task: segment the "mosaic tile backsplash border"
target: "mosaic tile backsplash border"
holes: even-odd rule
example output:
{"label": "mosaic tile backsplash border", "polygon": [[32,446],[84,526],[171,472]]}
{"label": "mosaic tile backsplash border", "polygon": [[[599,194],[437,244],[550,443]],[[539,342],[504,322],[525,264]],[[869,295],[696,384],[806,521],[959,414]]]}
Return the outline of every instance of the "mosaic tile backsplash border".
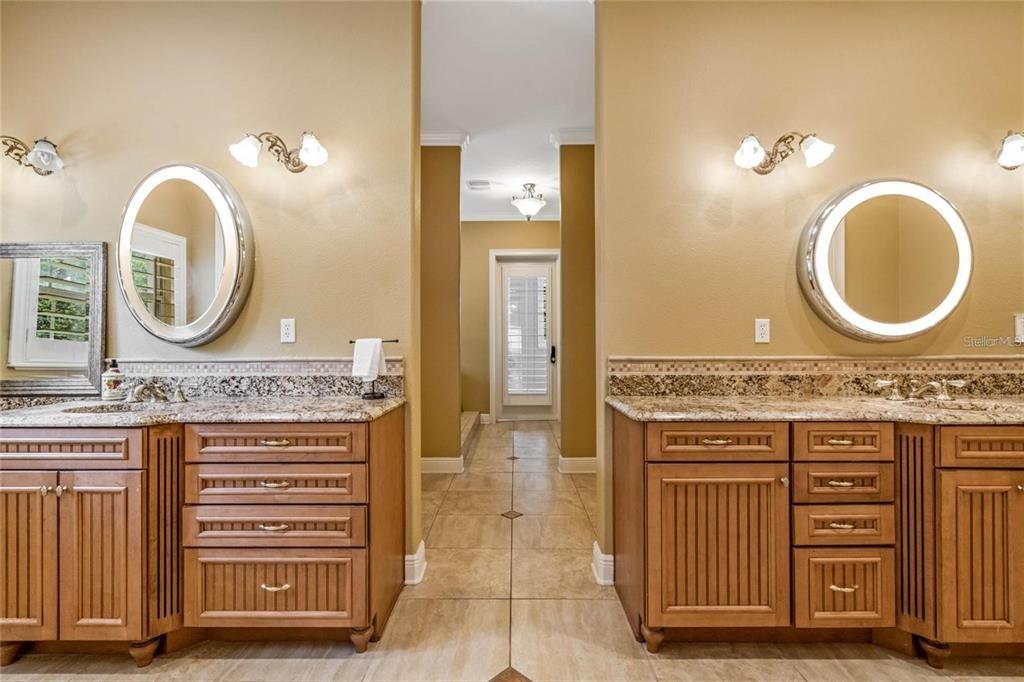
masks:
{"label": "mosaic tile backsplash border", "polygon": [[[170,389],[180,381],[187,398],[250,397],[299,397],[358,396],[364,391],[362,381],[351,376],[352,358],[335,359],[243,360],[219,361],[161,361],[119,360],[119,365],[125,376],[125,385],[128,389],[142,381],[150,380]],[[377,380],[376,388],[390,398],[404,395],[404,364],[402,358],[386,358],[387,373]],[[83,398],[65,398],[0,396],[0,410],[14,409]]]}
{"label": "mosaic tile backsplash border", "polygon": [[782,357],[778,358],[649,358],[613,357],[608,359],[608,394],[623,396],[729,396],[818,397],[851,397],[883,394],[874,385],[876,380],[898,378],[907,382],[949,378],[967,379],[968,384],[956,393],[967,396],[1024,396],[1024,356],[997,356],[978,358],[920,356],[899,358]]}

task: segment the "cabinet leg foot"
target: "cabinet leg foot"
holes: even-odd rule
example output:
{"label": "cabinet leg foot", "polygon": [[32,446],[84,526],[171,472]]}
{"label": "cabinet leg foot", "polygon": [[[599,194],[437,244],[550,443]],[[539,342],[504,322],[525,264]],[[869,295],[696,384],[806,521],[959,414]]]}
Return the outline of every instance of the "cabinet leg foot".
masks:
{"label": "cabinet leg foot", "polygon": [[146,641],[142,641],[132,642],[129,648],[129,653],[135,661],[137,667],[147,667],[153,660],[160,642],[160,636]]}
{"label": "cabinet leg foot", "polygon": [[658,653],[665,636],[663,628],[656,628],[652,629],[641,623],[641,633],[646,643],[648,652],[653,653]]}
{"label": "cabinet leg foot", "polygon": [[0,645],[0,667],[9,665],[17,660],[25,643],[23,642],[5,642]]}
{"label": "cabinet leg foot", "polygon": [[373,634],[374,628],[370,626],[365,628],[351,630],[349,637],[357,653],[363,653],[367,651],[369,642]]}
{"label": "cabinet leg foot", "polygon": [[918,642],[925,653],[927,662],[932,668],[943,669],[946,659],[950,657],[951,651],[948,645],[921,638]]}

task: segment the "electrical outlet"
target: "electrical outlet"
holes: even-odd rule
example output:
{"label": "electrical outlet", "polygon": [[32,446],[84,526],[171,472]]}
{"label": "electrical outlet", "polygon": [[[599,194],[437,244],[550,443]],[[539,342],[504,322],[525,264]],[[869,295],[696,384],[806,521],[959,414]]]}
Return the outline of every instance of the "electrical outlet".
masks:
{"label": "electrical outlet", "polygon": [[295,318],[282,318],[280,321],[280,343],[295,343],[296,337],[296,333]]}
{"label": "electrical outlet", "polygon": [[1014,316],[1014,331],[1015,343],[1024,343],[1024,313],[1016,313]]}
{"label": "electrical outlet", "polygon": [[758,318],[759,319],[755,319],[755,330],[754,339],[755,343],[762,344],[770,343],[770,320]]}

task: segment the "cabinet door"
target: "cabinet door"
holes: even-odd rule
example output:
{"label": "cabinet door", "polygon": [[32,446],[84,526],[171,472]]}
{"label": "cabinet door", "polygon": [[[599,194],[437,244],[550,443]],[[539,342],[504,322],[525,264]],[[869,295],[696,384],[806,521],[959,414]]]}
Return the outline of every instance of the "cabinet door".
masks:
{"label": "cabinet door", "polygon": [[789,625],[790,619],[789,561],[789,500],[786,464],[651,464],[647,465],[648,517],[648,593],[647,624],[654,627],[759,626]]}
{"label": "cabinet door", "polygon": [[1020,540],[1024,532],[1024,479],[1022,471],[1000,470],[970,471],[969,470],[939,472],[940,515],[938,536],[939,548],[939,636],[941,640],[953,642],[1016,642],[1024,640],[1024,544]]}
{"label": "cabinet door", "polygon": [[64,489],[60,501],[60,639],[77,640],[142,640],[142,576],[145,570],[142,537],[142,471],[61,472],[59,482]]}
{"label": "cabinet door", "polygon": [[57,474],[53,472],[5,472],[0,479],[0,543],[2,547],[0,558],[0,628],[4,641],[42,641],[57,639],[57,499],[53,491],[57,483]]}

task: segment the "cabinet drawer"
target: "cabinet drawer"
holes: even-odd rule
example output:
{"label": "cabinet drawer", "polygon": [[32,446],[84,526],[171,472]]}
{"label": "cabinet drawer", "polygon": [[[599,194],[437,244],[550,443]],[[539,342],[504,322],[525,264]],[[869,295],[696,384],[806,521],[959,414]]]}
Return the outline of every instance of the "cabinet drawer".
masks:
{"label": "cabinet drawer", "polygon": [[367,603],[368,599],[366,553],[365,549],[186,549],[185,554],[185,626],[193,627],[363,627],[367,625]]}
{"label": "cabinet drawer", "polygon": [[870,422],[854,423],[793,423],[793,459],[807,461],[894,461],[894,429],[891,423]]}
{"label": "cabinet drawer", "polygon": [[186,479],[185,502],[192,504],[283,504],[294,503],[317,504],[340,504],[363,503],[367,502],[367,487],[366,466],[361,464],[190,464],[186,465]]}
{"label": "cabinet drawer", "polygon": [[890,503],[880,505],[828,505],[794,506],[793,512],[794,545],[891,545],[895,543],[895,521],[894,508]]}
{"label": "cabinet drawer", "polygon": [[967,426],[965,427],[943,427],[939,428],[940,448],[940,467],[965,467],[1024,468],[1024,426]]}
{"label": "cabinet drawer", "polygon": [[252,462],[285,463],[365,461],[367,448],[366,423],[347,424],[193,424],[185,426],[186,461],[199,463],[214,462]]}
{"label": "cabinet drawer", "polygon": [[90,428],[58,429],[4,428],[0,437],[0,469],[11,470],[104,469],[142,469],[143,429],[96,429]]}
{"label": "cabinet drawer", "polygon": [[867,462],[863,463],[793,463],[793,501],[800,503],[835,502],[892,502],[894,498],[894,466],[890,463]]}
{"label": "cabinet drawer", "polygon": [[366,508],[362,506],[338,505],[200,505],[184,507],[184,545],[191,547],[359,547],[366,545]]}
{"label": "cabinet drawer", "polygon": [[794,549],[795,627],[895,627],[894,550],[889,548]]}
{"label": "cabinet drawer", "polygon": [[646,427],[646,451],[648,460],[659,461],[720,461],[725,462],[748,461],[789,461],[789,435],[787,423],[724,423],[648,423]]}

